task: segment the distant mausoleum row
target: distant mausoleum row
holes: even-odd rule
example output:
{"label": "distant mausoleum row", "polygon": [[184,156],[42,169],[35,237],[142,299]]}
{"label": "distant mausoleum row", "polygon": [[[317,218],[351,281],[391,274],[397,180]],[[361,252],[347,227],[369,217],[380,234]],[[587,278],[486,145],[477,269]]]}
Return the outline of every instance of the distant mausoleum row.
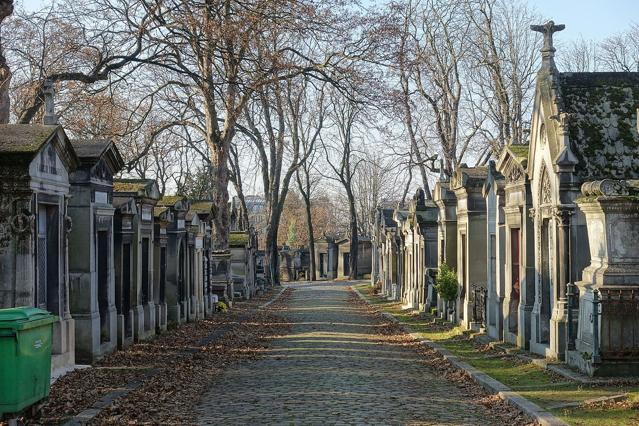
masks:
{"label": "distant mausoleum row", "polygon": [[[639,138],[637,120],[639,104],[639,73],[559,73],[554,65],[552,44],[546,40],[535,93],[529,145],[508,145],[497,160],[484,167],[459,166],[451,178],[441,175],[430,198],[421,190],[407,208],[378,208],[373,241],[373,283],[381,282],[382,293],[412,309],[437,312],[468,329],[484,329],[491,338],[508,342],[550,359],[562,360],[590,375],[639,375],[639,179]],[[458,299],[447,307],[434,289],[435,276],[444,262],[456,270],[459,286]]]}
{"label": "distant mausoleum row", "polygon": [[214,251],[211,240],[212,220],[215,208],[210,200],[192,200],[179,196],[161,196],[155,181],[147,179],[113,179],[123,166],[122,158],[113,142],[108,140],[69,140],[61,125],[0,125],[0,308],[35,305],[60,317],[53,327],[52,369],[69,367],[78,362],[89,363],[116,349],[150,337],[166,329],[168,323],[179,323],[203,318],[215,312],[218,301],[232,302],[234,297],[249,298],[258,291],[256,247],[256,234],[251,230],[231,232],[229,251]]}

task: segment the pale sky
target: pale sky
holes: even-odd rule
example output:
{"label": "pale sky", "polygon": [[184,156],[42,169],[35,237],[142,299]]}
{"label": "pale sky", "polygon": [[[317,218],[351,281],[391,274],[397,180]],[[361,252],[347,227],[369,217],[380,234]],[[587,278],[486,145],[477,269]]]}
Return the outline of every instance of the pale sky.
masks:
{"label": "pale sky", "polygon": [[[639,0],[528,0],[528,3],[546,19],[553,19],[557,24],[566,24],[566,30],[557,35],[557,42],[576,40],[581,34],[585,38],[599,40],[627,28],[632,22],[639,23]],[[50,0],[16,0],[23,3],[27,9],[32,10],[40,8],[47,4],[50,4]],[[376,0],[368,0],[373,4]]]}

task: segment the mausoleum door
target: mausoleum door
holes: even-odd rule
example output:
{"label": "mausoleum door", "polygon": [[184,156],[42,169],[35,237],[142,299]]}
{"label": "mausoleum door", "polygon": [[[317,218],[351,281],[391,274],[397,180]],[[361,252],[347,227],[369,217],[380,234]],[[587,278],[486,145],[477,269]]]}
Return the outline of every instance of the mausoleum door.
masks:
{"label": "mausoleum door", "polygon": [[123,246],[123,253],[122,296],[122,301],[121,314],[124,315],[125,321],[125,328],[127,336],[130,336],[132,328],[130,326],[131,317],[130,313],[131,305],[131,289],[132,267],[132,262],[131,255],[132,257],[131,244],[126,242]]}
{"label": "mausoleum door", "polygon": [[[467,289],[467,253],[466,251],[467,247],[466,234],[461,234],[461,286],[461,290],[459,299],[462,301],[465,300]],[[460,319],[464,319],[464,309],[460,309],[459,315]]]}
{"label": "mausoleum door", "polygon": [[166,247],[160,247],[160,267],[159,284],[160,282],[159,291],[159,297],[160,303],[165,303],[166,275],[166,261],[167,257],[166,252]]}
{"label": "mausoleum door", "polygon": [[185,300],[184,292],[185,268],[185,252],[184,241],[182,241],[180,245],[178,260],[178,278],[177,282],[178,288],[178,300],[181,301]]}
{"label": "mausoleum door", "polygon": [[509,308],[509,331],[516,334],[518,331],[518,313],[520,297],[520,237],[521,233],[519,228],[512,228],[510,238],[511,244],[510,251],[511,257],[510,261],[511,279],[511,290]]}
{"label": "mausoleum door", "polygon": [[109,235],[108,231],[97,231],[97,284],[98,308],[100,317],[101,341],[102,343],[109,340],[108,296],[109,290],[108,279],[109,269]]}
{"label": "mausoleum door", "polygon": [[50,312],[56,315],[60,315],[60,291],[59,268],[61,258],[59,248],[60,241],[59,222],[59,210],[57,205],[40,204],[38,208],[38,248],[37,246],[38,273],[36,295],[37,306]]}
{"label": "mausoleum door", "polygon": [[344,271],[343,275],[347,278],[350,274],[350,253],[344,253],[343,256],[343,271]]}
{"label": "mausoleum door", "polygon": [[550,257],[553,252],[552,239],[550,227],[550,220],[546,218],[542,220],[541,251],[541,294],[539,334],[540,343],[549,343],[550,333],[550,320],[552,312],[553,294],[553,287],[551,265]]}
{"label": "mausoleum door", "polygon": [[149,301],[150,292],[149,265],[150,247],[149,238],[143,238],[142,241],[142,272],[141,270],[142,280],[141,290],[142,296],[142,303],[146,305]]}
{"label": "mausoleum door", "polygon": [[325,255],[324,253],[320,253],[319,256],[319,261],[320,277],[326,277],[327,274],[325,268]]}

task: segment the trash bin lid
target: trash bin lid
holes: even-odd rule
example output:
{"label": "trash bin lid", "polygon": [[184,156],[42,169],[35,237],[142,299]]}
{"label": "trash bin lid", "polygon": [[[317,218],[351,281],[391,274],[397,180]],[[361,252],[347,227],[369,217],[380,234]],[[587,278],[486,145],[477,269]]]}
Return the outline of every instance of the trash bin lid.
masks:
{"label": "trash bin lid", "polygon": [[17,308],[0,309],[0,329],[9,329],[18,330],[30,328],[42,325],[46,325],[56,321],[56,317],[47,311],[38,308],[30,307],[15,307]]}

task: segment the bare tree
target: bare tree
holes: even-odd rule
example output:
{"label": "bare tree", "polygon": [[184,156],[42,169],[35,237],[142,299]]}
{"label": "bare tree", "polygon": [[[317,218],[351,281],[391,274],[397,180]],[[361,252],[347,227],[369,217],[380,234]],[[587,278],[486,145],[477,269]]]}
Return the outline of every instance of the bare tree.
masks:
{"label": "bare tree", "polygon": [[290,79],[284,82],[277,82],[261,88],[246,106],[243,120],[246,124],[245,133],[253,143],[258,153],[267,212],[266,251],[266,260],[269,270],[269,278],[273,284],[279,284],[279,265],[278,236],[280,220],[292,178],[299,168],[313,152],[317,136],[322,127],[322,115],[318,126],[313,130],[311,135],[303,135],[304,128],[300,128],[301,100],[306,94],[307,84],[301,84],[296,80]]}
{"label": "bare tree", "polygon": [[321,136],[326,161],[333,173],[332,179],[336,179],[340,183],[346,194],[346,201],[348,206],[350,247],[349,262],[349,278],[353,279],[357,278],[358,250],[359,241],[358,236],[359,228],[355,194],[354,192],[353,179],[361,160],[356,157],[357,150],[355,144],[356,125],[363,115],[363,105],[352,99],[345,98],[333,92],[331,98],[331,103],[329,111],[330,118],[336,133],[327,137]]}
{"label": "bare tree", "polygon": [[469,74],[472,83],[471,87],[476,94],[475,99],[481,99],[475,106],[487,116],[491,125],[482,127],[481,131],[485,134],[492,152],[488,149],[482,159],[485,163],[491,156],[498,157],[504,145],[511,143],[525,143],[525,132],[528,126],[526,119],[532,107],[532,95],[537,67],[539,46],[534,33],[528,30],[530,24],[539,19],[524,4],[503,0],[467,0],[467,13],[472,23],[472,43],[471,56],[472,68]]}
{"label": "bare tree", "polygon": [[[0,124],[6,124],[9,122],[10,114],[10,98],[9,93],[12,74],[6,60],[4,47],[0,39]],[[3,26],[4,20],[13,13],[13,0],[2,0],[0,3],[0,29],[4,29]]]}
{"label": "bare tree", "polygon": [[474,116],[472,111],[468,114],[466,127],[460,127],[465,118],[463,109],[464,93],[464,75],[468,53],[470,46],[471,24],[465,15],[465,9],[462,3],[446,0],[425,0],[419,4],[411,24],[411,36],[415,51],[415,64],[412,75],[418,95],[429,106],[434,124],[434,137],[444,159],[444,172],[450,176],[466,153],[471,141],[482,125],[482,120]]}
{"label": "bare tree", "polygon": [[297,138],[304,151],[310,153],[296,170],[295,174],[299,192],[304,202],[309,242],[308,240],[310,259],[310,281],[316,281],[315,254],[315,241],[312,210],[312,199],[316,188],[319,182],[318,176],[313,173],[316,158],[316,143],[324,123],[325,112],[323,87],[316,92],[310,90],[309,80],[305,80],[297,93],[292,96],[289,91],[288,104],[288,121],[292,131],[292,137]]}
{"label": "bare tree", "polygon": [[598,44],[591,40],[587,40],[582,37],[559,49],[559,53],[558,57],[560,65],[560,69],[567,72],[594,72],[600,70],[600,65],[599,48]]}
{"label": "bare tree", "polygon": [[639,72],[639,24],[632,24],[629,29],[616,35],[607,38],[600,44],[599,53],[599,59],[604,69],[617,72]]}

